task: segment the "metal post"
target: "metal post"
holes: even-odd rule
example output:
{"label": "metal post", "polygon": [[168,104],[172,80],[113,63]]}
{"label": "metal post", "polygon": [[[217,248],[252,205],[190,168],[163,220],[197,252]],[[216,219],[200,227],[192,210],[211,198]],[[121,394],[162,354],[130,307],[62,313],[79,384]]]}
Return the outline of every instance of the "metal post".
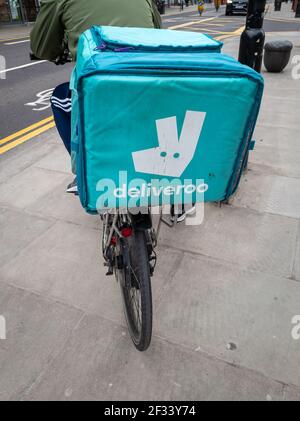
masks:
{"label": "metal post", "polygon": [[297,4],[296,5],[295,17],[298,18],[300,18],[300,0],[298,0]]}
{"label": "metal post", "polygon": [[22,0],[18,0],[18,6],[21,19],[22,23],[25,24],[23,23],[27,22],[27,15],[26,10],[23,4],[23,1]]}
{"label": "metal post", "polygon": [[243,64],[247,65],[252,68],[259,72],[261,71],[263,53],[263,49],[265,40],[265,33],[263,29],[263,24],[266,0],[249,0],[247,17],[245,30],[243,32],[241,36],[239,52],[239,61]]}
{"label": "metal post", "polygon": [[35,0],[36,11],[37,15],[40,9],[40,0]]}

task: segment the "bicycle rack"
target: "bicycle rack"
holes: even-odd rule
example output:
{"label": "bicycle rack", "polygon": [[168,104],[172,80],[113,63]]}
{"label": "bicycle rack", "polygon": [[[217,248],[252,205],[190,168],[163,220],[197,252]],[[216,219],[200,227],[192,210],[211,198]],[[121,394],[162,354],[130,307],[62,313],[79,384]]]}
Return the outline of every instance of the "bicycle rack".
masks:
{"label": "bicycle rack", "polygon": [[164,224],[170,228],[172,228],[177,224],[178,214],[176,211],[177,211],[178,207],[176,208],[175,206],[175,217],[173,222],[170,222],[164,218],[163,213],[163,207],[162,205],[160,212],[160,216],[158,226],[156,232],[157,239],[160,233],[161,225]]}

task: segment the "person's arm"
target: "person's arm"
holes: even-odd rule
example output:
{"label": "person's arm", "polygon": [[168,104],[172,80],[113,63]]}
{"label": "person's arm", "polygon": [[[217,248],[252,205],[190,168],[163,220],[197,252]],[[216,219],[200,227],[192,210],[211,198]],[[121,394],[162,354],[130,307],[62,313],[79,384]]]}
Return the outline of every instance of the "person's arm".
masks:
{"label": "person's arm", "polygon": [[34,26],[30,34],[31,44],[31,50],[36,57],[46,60],[55,60],[63,51],[64,27],[62,21],[63,8],[66,0],[42,0],[41,4],[41,8]]}
{"label": "person's arm", "polygon": [[154,0],[151,0],[152,8],[153,18],[154,28],[161,29],[162,27],[162,22],[160,14],[158,11],[157,6]]}

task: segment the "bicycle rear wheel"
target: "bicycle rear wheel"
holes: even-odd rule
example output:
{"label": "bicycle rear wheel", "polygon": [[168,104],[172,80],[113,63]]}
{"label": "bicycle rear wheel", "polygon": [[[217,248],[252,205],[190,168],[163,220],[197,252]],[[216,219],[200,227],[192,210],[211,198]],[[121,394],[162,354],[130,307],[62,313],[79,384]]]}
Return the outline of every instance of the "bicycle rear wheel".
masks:
{"label": "bicycle rear wheel", "polygon": [[122,255],[122,260],[123,264],[121,269],[117,269],[125,315],[132,340],[136,348],[140,351],[145,351],[150,345],[152,333],[152,295],[150,277],[149,255],[147,247],[147,240],[145,230],[133,229],[131,237],[120,239],[119,255]]}

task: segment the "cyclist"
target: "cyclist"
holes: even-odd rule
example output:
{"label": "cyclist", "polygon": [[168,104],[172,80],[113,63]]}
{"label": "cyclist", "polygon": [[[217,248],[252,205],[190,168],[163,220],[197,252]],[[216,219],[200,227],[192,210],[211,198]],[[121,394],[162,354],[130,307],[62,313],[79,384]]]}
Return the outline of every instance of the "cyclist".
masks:
{"label": "cyclist", "polygon": [[31,45],[32,51],[37,57],[47,60],[54,60],[63,53],[63,41],[66,40],[74,61],[76,59],[76,51],[78,39],[83,32],[94,25],[105,25],[120,26],[154,28],[161,28],[161,19],[154,0],[60,0],[42,0],[40,11],[33,29],[31,33]]}
{"label": "cyclist", "polygon": [[[41,8],[37,20],[31,33],[31,48],[34,55],[39,58],[52,61],[63,54],[67,43],[73,59],[75,62],[78,39],[83,32],[94,25],[106,25],[136,27],[162,28],[161,19],[154,0],[56,0],[41,0]],[[56,88],[51,99],[52,108],[57,128],[67,150],[71,155],[71,93],[69,89],[69,83],[64,83]],[[76,179],[67,187],[67,193],[77,193],[77,184]],[[178,222],[185,220],[185,208],[178,212]],[[174,206],[171,210],[171,217],[175,218]]]}
{"label": "cyclist", "polygon": [[[104,25],[153,28],[161,28],[161,19],[154,0],[49,0],[42,0],[39,14],[31,34],[31,49],[34,55],[41,59],[52,61],[63,54],[67,44],[72,57],[75,62],[78,39],[83,32],[94,25]],[[57,128],[68,152],[71,153],[71,95],[68,83],[64,83],[56,88],[51,99],[52,108]],[[76,178],[67,188],[68,193],[77,193]]]}

